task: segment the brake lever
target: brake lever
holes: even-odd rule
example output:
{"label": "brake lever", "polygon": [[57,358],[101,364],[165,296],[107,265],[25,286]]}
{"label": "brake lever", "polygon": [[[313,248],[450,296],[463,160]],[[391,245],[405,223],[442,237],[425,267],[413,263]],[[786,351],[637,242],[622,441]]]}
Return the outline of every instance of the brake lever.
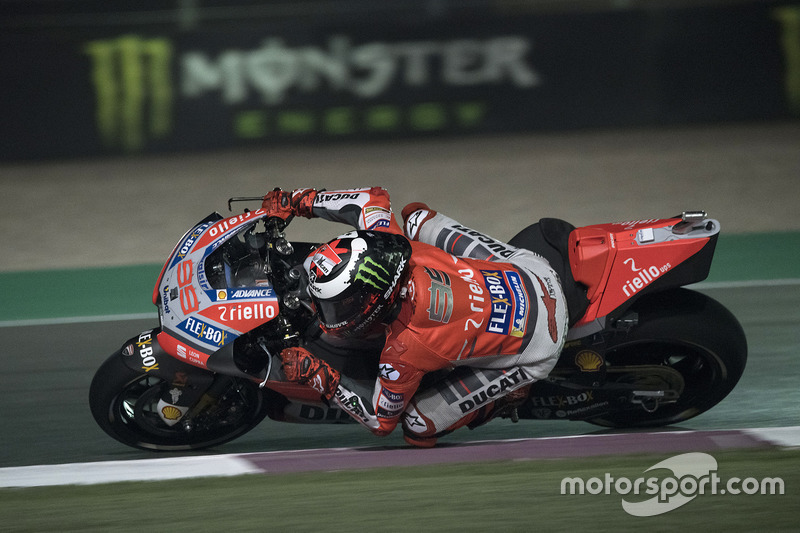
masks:
{"label": "brake lever", "polygon": [[232,202],[242,202],[259,201],[263,201],[264,197],[260,196],[258,197],[232,197],[228,199],[227,203],[229,211],[233,212],[232,211]]}

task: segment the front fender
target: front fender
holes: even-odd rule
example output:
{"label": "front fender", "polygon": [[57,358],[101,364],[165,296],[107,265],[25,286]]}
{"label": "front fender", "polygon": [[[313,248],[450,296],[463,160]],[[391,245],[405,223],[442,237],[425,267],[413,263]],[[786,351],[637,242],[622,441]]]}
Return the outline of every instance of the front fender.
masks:
{"label": "front fender", "polygon": [[215,379],[215,373],[194,366],[174,358],[160,346],[156,338],[162,329],[157,328],[144,331],[124,344],[120,350],[121,358],[125,365],[136,372],[142,372],[163,379],[173,387],[181,390],[179,405],[186,406],[193,406]]}
{"label": "front fender", "polygon": [[161,328],[157,328],[141,332],[137,337],[130,338],[123,346],[121,350],[122,358],[126,366],[136,371],[142,371],[163,377],[163,370],[172,364],[167,358],[175,360],[164,351],[156,341],[156,337]]}

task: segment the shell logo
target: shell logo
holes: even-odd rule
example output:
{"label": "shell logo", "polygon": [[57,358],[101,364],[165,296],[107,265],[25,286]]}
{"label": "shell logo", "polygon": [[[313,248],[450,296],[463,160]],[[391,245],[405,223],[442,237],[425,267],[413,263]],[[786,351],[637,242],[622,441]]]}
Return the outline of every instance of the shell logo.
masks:
{"label": "shell logo", "polygon": [[578,353],[575,358],[575,363],[582,372],[594,372],[599,370],[603,363],[603,361],[599,354],[589,350],[585,350]]}
{"label": "shell logo", "polygon": [[161,412],[165,419],[170,420],[178,420],[182,416],[182,412],[175,406],[167,405],[162,408]]}

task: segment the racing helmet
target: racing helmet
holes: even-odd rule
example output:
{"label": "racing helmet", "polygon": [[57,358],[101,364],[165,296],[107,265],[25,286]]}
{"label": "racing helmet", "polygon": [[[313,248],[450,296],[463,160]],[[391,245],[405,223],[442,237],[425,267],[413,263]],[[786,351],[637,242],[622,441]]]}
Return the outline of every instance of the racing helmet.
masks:
{"label": "racing helmet", "polygon": [[306,264],[309,277],[308,291],[317,312],[323,331],[339,337],[355,337],[367,335],[386,318],[393,308],[408,271],[411,254],[411,245],[404,236],[390,233],[359,230],[347,233],[319,247],[310,254]]}

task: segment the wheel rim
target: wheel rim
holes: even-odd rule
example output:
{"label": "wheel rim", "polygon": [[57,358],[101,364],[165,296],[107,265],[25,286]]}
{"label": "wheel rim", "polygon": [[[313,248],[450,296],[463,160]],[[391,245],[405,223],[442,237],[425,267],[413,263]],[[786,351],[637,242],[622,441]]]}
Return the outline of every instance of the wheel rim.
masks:
{"label": "wheel rim", "polygon": [[262,418],[263,398],[256,387],[247,382],[233,378],[220,378],[229,380],[229,385],[222,394],[189,420],[181,421],[169,427],[159,416],[157,404],[169,384],[161,378],[144,375],[131,380],[111,404],[111,418],[114,424],[123,428],[137,440],[136,445],[144,448],[161,449],[192,448],[205,447],[230,440],[252,428]]}

